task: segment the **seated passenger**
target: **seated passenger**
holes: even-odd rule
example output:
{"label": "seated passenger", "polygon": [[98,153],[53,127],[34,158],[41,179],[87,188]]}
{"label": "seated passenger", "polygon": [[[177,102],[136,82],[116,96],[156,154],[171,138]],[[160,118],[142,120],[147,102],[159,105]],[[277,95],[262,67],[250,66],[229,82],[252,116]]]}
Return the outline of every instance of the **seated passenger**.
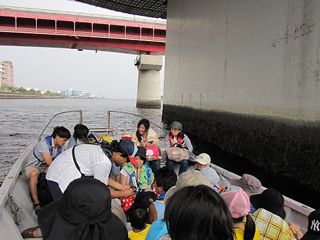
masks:
{"label": "seated passenger", "polygon": [[[226,205],[218,193],[214,191],[211,187],[201,185],[197,186],[189,186],[176,191],[168,200],[166,204],[165,215],[164,219],[168,228],[168,237],[174,240],[183,240],[187,239],[190,240],[205,239],[216,240],[224,239],[226,240],[233,239],[233,225],[232,218]],[[159,239],[169,239],[165,236]]]}
{"label": "seated passenger", "polygon": [[81,124],[77,124],[74,128],[74,132],[68,144],[68,148],[72,148],[73,146],[88,142],[89,140],[90,139],[96,141],[96,139],[95,137],[89,130],[85,125]]}
{"label": "seated passenger", "polygon": [[250,201],[253,207],[257,210],[261,208],[265,209],[274,214],[275,214],[280,217],[284,220],[286,216],[286,213],[283,207],[284,207],[284,198],[282,194],[275,189],[269,188],[265,190],[260,194],[258,194],[250,196]]}
{"label": "seated passenger", "polygon": [[205,153],[202,153],[195,158],[196,166],[196,170],[200,171],[200,173],[208,178],[212,185],[212,187],[215,191],[219,192],[220,191],[219,182],[220,178],[216,171],[212,168],[210,167],[211,159],[209,155]]}
{"label": "seated passenger", "polygon": [[150,127],[150,122],[146,119],[141,119],[138,123],[136,131],[132,134],[131,140],[138,146],[146,147],[150,147],[154,146],[155,147],[159,147],[158,138],[158,137],[155,131],[151,128]]}
{"label": "seated passenger", "polygon": [[[185,159],[179,162],[180,164],[179,175],[187,170],[188,164],[188,160],[191,159],[193,148],[193,147],[190,140],[187,136],[187,135],[183,133],[182,129],[182,125],[179,121],[174,121],[171,125],[171,129],[168,136],[165,139],[165,148],[178,147],[182,148],[188,151],[189,155],[189,159]],[[175,161],[172,160],[167,157],[167,166],[174,171],[174,167]]]}
{"label": "seated passenger", "polygon": [[133,229],[129,231],[129,239],[132,240],[144,240],[149,230],[151,225],[146,223],[147,222],[148,214],[147,210],[142,206],[138,208],[136,204],[135,206],[134,206],[128,210],[128,217],[130,222]]}
{"label": "seated passenger", "polygon": [[27,164],[25,166],[25,174],[29,179],[29,185],[30,191],[34,206],[35,213],[38,214],[42,206],[39,200],[38,195],[37,187],[38,179],[40,173],[46,173],[48,166],[50,166],[52,162],[62,151],[62,146],[67,142],[71,135],[68,129],[61,127],[55,127],[53,132],[50,137],[49,135],[37,143],[36,147],[33,149],[33,153]]}
{"label": "seated passenger", "polygon": [[260,240],[260,235],[258,230],[254,222],[249,213],[250,211],[250,201],[248,196],[241,187],[234,186],[226,186],[220,193],[220,195],[226,204],[232,216],[235,233],[234,240]]}
{"label": "seated passenger", "polygon": [[176,185],[177,179],[177,175],[170,169],[166,167],[164,167],[157,170],[154,174],[155,178],[154,183],[154,188],[157,194],[159,195],[156,201],[150,204],[149,208],[149,212],[148,223],[152,223],[153,222],[164,218],[165,205],[164,204],[164,198],[167,192],[171,187]]}
{"label": "seated passenger", "polygon": [[[261,187],[262,185],[260,181],[256,178],[253,176],[249,174],[243,174],[241,178],[239,179],[231,179],[230,183],[233,185],[241,187],[247,194],[249,197],[253,195],[260,194],[262,191]],[[253,206],[251,202],[250,203],[250,212],[251,214],[255,212],[256,210]]]}
{"label": "seated passenger", "polygon": [[[135,131],[132,135],[131,140],[137,145],[135,146],[150,147],[155,147],[159,148],[158,137],[156,133],[150,126],[150,122],[146,119],[142,119],[138,122],[137,127]],[[154,172],[160,168],[160,160],[155,160],[151,161],[152,169]]]}
{"label": "seated passenger", "polygon": [[[317,209],[315,210],[309,214],[308,219],[308,229],[301,239],[302,240],[319,240],[320,238],[320,209]],[[301,235],[301,232],[299,228],[300,234],[297,234],[297,239],[299,240]]]}
{"label": "seated passenger", "polygon": [[262,185],[259,179],[258,179],[252,175],[248,174],[243,174],[241,178],[239,179],[231,179],[230,183],[233,185],[240,187],[246,192],[249,197],[253,195],[259,194],[263,192],[262,191],[261,187]]}
{"label": "seated passenger", "polygon": [[135,156],[135,161],[136,159],[137,164],[127,163],[129,164],[124,165],[120,173],[120,183],[123,185],[131,186],[135,186],[137,190],[144,190],[148,189],[149,190],[151,189],[151,185],[153,182],[154,175],[152,171],[148,166],[146,163],[146,149],[143,147],[138,147],[138,150]]}
{"label": "seated passenger", "polygon": [[261,194],[253,195],[250,198],[253,207],[257,210],[253,213],[252,217],[256,225],[259,230],[261,238],[266,239],[279,239],[284,240],[288,239],[293,240],[295,239],[291,230],[288,224],[284,220],[286,216],[286,213],[284,209],[284,199],[281,193],[274,189],[271,188],[264,190]]}
{"label": "seated passenger", "polygon": [[109,240],[128,240],[128,234],[125,226],[111,211],[111,196],[109,188],[101,182],[92,178],[80,178],[71,182],[61,198],[44,207],[40,213],[38,219],[39,227],[31,228],[27,229],[21,233],[24,238],[34,238],[43,237],[44,240],[71,239],[100,240],[108,239]]}
{"label": "seated passenger", "polygon": [[[81,144],[65,151],[53,162],[49,168],[46,176],[49,188],[53,198],[55,200],[62,196],[62,194],[71,182],[76,179],[85,176],[92,177],[99,180],[105,184],[110,186],[120,191],[111,190],[111,194],[112,198],[123,197],[128,197],[134,194],[134,192],[109,177],[111,169],[111,162],[113,161],[118,165],[124,164],[130,161],[136,165],[136,161],[134,157],[137,151],[137,147],[129,140],[123,140],[119,142],[115,141],[111,145]],[[110,158],[106,155],[112,156]]]}
{"label": "seated passenger", "polygon": [[[210,187],[211,187],[211,184],[209,180],[201,174],[197,172],[192,172],[188,173],[184,173],[180,175],[178,179],[176,185],[171,187],[167,192],[164,199],[164,203],[167,208],[167,203],[169,198],[177,191],[185,187],[189,186],[193,186],[204,185]],[[157,240],[164,236],[168,233],[166,222],[163,220],[158,220],[153,222],[151,226],[147,235],[146,240]]]}

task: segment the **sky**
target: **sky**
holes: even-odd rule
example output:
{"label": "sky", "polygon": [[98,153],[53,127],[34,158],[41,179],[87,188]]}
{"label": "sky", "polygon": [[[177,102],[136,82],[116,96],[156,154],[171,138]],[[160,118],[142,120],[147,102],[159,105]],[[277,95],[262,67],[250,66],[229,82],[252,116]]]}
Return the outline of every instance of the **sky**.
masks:
{"label": "sky", "polygon": [[[44,91],[48,90],[53,92],[57,92],[69,88],[87,90],[94,94],[101,95],[111,99],[137,99],[138,70],[134,64],[134,60],[138,55],[106,52],[97,52],[88,50],[78,51],[74,49],[45,48],[39,47],[0,46],[0,61],[12,61],[14,72],[14,85],[17,87],[34,88]],[[85,13],[92,13],[116,16],[133,17],[133,15],[123,13],[109,10],[70,0],[0,0],[0,5],[5,6],[11,6],[27,8],[35,8]],[[164,70],[164,57],[163,60],[163,66],[160,73],[161,93],[163,88]]]}

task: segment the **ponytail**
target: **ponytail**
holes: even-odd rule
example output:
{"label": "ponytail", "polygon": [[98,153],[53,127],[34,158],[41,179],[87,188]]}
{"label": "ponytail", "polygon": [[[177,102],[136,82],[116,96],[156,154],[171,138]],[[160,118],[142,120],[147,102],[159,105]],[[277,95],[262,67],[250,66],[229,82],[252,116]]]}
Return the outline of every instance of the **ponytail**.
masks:
{"label": "ponytail", "polygon": [[[246,221],[244,233],[244,240],[253,240],[255,234],[256,228],[255,224],[250,214],[247,214],[246,217]],[[239,223],[243,222],[244,218],[244,216],[237,218],[233,218],[233,222],[235,223]]]}
{"label": "ponytail", "polygon": [[255,223],[249,213],[248,215],[247,213],[246,218],[246,222],[244,234],[244,240],[253,240],[255,234],[256,228]]}

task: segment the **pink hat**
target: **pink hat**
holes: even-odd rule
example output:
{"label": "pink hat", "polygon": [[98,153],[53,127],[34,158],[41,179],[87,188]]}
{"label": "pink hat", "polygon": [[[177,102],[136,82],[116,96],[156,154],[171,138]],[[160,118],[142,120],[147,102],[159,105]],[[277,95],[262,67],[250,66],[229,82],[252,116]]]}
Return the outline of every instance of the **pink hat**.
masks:
{"label": "pink hat", "polygon": [[233,186],[226,186],[220,193],[220,195],[226,204],[233,218],[239,218],[246,215],[250,212],[250,200],[248,196],[244,191],[242,188],[235,186],[231,185]]}

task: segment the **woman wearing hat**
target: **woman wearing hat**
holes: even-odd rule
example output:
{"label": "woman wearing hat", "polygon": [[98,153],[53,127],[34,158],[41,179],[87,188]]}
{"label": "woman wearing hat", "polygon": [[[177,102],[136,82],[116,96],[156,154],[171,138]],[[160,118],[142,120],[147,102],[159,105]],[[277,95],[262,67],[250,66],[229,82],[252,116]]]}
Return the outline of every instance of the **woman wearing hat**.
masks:
{"label": "woman wearing hat", "polygon": [[[190,157],[191,156],[192,156],[193,147],[190,140],[187,135],[183,133],[182,129],[182,125],[179,121],[176,121],[172,122],[171,127],[169,134],[165,139],[165,148],[167,149],[173,147],[179,147],[184,149],[188,151]],[[184,159],[178,163],[180,163],[179,175],[187,170],[188,164],[188,160],[190,159]],[[168,156],[167,159],[167,165],[170,169],[174,170],[174,165],[176,162],[171,159],[170,160]]]}
{"label": "woman wearing hat", "polygon": [[137,164],[135,165],[131,164],[133,163],[128,163],[124,165],[120,173],[120,183],[123,185],[134,186],[139,190],[151,189],[151,183],[152,185],[154,175],[152,171],[146,163],[146,149],[143,147],[138,147],[138,150],[135,157]]}
{"label": "woman wearing hat", "polygon": [[39,215],[38,219],[39,227],[31,228],[27,229],[21,233],[24,238],[28,238],[43,237],[44,240],[54,240],[58,239],[62,240],[66,239],[73,240],[83,239],[88,240],[98,240],[102,239],[117,240],[127,240],[128,238],[127,230],[119,218],[114,215],[111,211],[111,196],[109,188],[101,182],[92,178],[80,178],[71,182],[61,198],[43,208]]}

